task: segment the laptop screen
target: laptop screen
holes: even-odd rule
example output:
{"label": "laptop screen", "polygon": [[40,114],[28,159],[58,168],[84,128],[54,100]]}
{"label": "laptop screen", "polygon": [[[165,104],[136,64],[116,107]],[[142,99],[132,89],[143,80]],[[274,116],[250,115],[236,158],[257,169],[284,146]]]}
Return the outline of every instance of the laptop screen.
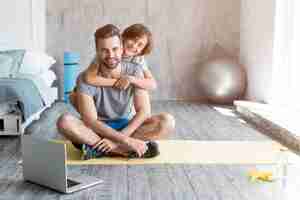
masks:
{"label": "laptop screen", "polygon": [[65,159],[66,155],[65,146],[64,144],[55,143],[45,139],[37,138],[27,135],[22,136],[22,146],[23,168],[23,175],[24,179],[33,182],[55,189],[62,191],[66,190],[67,186],[67,176]]}

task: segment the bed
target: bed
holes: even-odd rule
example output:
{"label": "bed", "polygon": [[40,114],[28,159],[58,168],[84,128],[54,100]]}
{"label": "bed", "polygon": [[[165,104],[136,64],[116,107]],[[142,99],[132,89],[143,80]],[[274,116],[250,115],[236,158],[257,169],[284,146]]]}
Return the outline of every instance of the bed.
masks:
{"label": "bed", "polygon": [[[22,78],[12,78],[8,79],[4,78],[0,78],[0,97],[9,97],[10,99],[14,99],[18,101],[18,106],[21,112],[22,116],[21,133],[23,133],[24,129],[34,120],[39,118],[40,113],[44,111],[48,107],[50,107],[53,102],[57,99],[57,89],[53,87],[47,88],[48,87],[41,87],[42,83],[38,86],[35,82],[30,79]],[[49,93],[46,98],[43,93]],[[44,90],[40,89],[44,88]]]}
{"label": "bed", "polygon": [[41,52],[35,52],[18,49],[20,50],[14,50],[0,51],[0,99],[12,99],[17,100],[16,109],[19,109],[22,116],[21,130],[21,134],[23,133],[25,128],[34,120],[39,118],[40,114],[57,99],[57,88],[52,86],[53,83],[56,78],[55,73],[49,69],[56,62],[53,58]]}

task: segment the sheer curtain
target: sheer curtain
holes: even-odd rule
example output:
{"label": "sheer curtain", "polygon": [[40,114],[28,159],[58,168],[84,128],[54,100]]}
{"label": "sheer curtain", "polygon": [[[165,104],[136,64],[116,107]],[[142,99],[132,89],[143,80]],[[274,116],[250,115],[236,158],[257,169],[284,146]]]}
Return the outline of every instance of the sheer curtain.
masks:
{"label": "sheer curtain", "polygon": [[300,20],[300,0],[276,0],[275,22],[274,26],[275,28],[274,33],[273,60],[272,85],[271,90],[268,96],[268,103],[275,104],[283,105],[300,109]]}

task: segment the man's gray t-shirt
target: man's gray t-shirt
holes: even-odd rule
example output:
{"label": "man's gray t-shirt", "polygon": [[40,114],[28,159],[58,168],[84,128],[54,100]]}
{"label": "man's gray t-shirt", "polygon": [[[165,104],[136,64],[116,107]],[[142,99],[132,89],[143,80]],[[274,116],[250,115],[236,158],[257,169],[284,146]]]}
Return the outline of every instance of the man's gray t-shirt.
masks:
{"label": "man's gray t-shirt", "polygon": [[[122,118],[132,119],[133,100],[133,97],[135,88],[132,84],[125,90],[121,90],[111,87],[97,87],[83,82],[81,76],[79,79],[78,91],[83,93],[92,97],[94,101],[98,115],[98,119],[103,120],[114,120]],[[121,76],[128,75],[139,77],[143,77],[143,69],[137,64],[125,61],[121,61]]]}

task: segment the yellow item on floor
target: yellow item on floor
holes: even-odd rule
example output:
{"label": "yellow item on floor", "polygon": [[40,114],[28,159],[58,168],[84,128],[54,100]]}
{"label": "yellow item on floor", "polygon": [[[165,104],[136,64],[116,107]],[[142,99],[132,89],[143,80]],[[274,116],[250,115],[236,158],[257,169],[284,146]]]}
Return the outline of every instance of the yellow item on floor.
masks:
{"label": "yellow item on floor", "polygon": [[248,174],[250,181],[254,182],[257,181],[270,182],[274,180],[273,177],[273,173],[269,171],[263,171],[253,170],[248,173]]}
{"label": "yellow item on floor", "polygon": [[57,140],[54,142],[66,143],[67,155],[67,164],[70,165],[134,165],[157,164],[272,164],[276,163],[276,156],[280,149],[278,143],[267,141],[204,141],[182,140],[165,140],[157,141],[159,147],[160,155],[154,158],[142,159],[132,159],[117,157],[105,157],[87,160],[81,160],[81,152],[73,146],[70,142],[66,141]]}

